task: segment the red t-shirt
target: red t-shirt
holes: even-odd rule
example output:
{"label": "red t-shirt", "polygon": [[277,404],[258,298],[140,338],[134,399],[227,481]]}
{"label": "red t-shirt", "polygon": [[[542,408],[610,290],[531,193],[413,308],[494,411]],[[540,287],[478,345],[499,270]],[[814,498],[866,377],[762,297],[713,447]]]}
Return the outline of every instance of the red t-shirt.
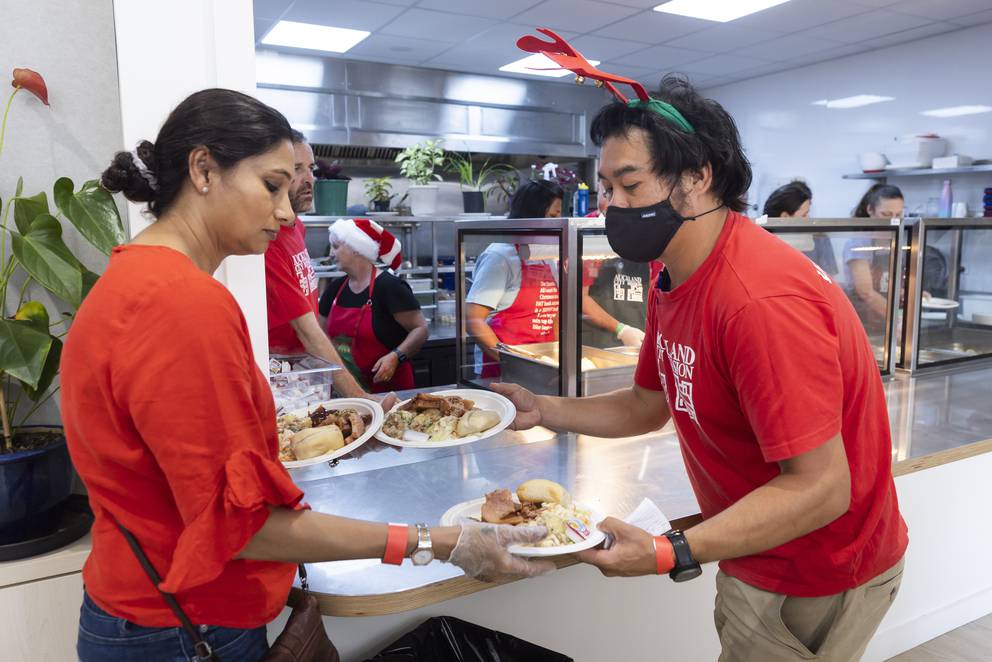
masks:
{"label": "red t-shirt", "polygon": [[133,245],[115,248],[108,267],[79,310],[68,335],[61,361],[62,414],[72,462],[86,485],[96,519],[92,529],[92,551],[83,569],[84,585],[95,602],[109,613],[147,627],[175,626],[179,623],[148,579],[116,525],[117,520],[133,533],[163,579],[162,589],[173,593],[194,623],[241,628],[259,627],[276,617],[284,606],[296,569],[292,564],[234,559],[267,519],[267,505],[298,507],[303,494],[277,459],[277,434],[271,389],[254,361],[247,327],[237,302],[223,285],[197,268],[187,256],[164,247]]}
{"label": "red t-shirt", "polygon": [[266,290],[269,342],[271,348],[289,353],[303,352],[304,348],[289,322],[309,312],[317,313],[317,281],[305,243],[305,225],[297,218],[293,227],[281,226],[277,239],[271,242],[265,254]]}
{"label": "red t-shirt", "polygon": [[810,260],[740,214],[731,212],[711,254],[686,282],[670,291],[654,290],[635,380],[643,388],[665,391],[686,466],[704,518],[718,514],[780,473],[777,462],[808,452],[841,432],[850,466],[852,491],[849,511],[828,525],[774,549],[750,556],[721,562],[720,567],[728,574],[763,590],[805,597],[833,594],[859,585],[893,566],[902,556],[908,543],[907,528],[899,512],[891,468],[891,438],[885,397],[875,358],[861,323],[843,291]]}

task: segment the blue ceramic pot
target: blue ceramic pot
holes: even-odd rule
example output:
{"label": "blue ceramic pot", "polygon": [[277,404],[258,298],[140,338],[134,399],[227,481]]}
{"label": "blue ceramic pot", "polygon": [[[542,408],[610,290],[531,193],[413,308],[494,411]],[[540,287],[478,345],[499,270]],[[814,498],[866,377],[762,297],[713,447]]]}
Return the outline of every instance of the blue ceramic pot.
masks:
{"label": "blue ceramic pot", "polygon": [[71,491],[73,473],[65,439],[59,426],[32,426],[24,430],[37,431],[53,431],[59,433],[59,440],[43,448],[27,451],[0,454],[0,543],[18,542],[34,535],[37,530],[45,528],[48,519],[56,507],[68,497]]}

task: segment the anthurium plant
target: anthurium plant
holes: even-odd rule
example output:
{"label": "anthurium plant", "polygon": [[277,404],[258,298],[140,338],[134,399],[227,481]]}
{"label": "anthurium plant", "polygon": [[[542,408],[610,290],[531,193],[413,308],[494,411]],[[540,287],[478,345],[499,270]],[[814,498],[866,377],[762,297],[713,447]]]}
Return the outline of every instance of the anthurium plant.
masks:
{"label": "anthurium plant", "polygon": [[[92,245],[106,256],[126,238],[121,217],[111,195],[95,181],[87,181],[77,190],[71,179],[63,177],[56,180],[50,193],[43,191],[29,196],[23,191],[23,178],[19,178],[14,192],[1,201],[0,244],[0,403],[3,435],[0,453],[21,450],[26,446],[18,443],[17,429],[58,390],[53,384],[58,373],[62,342],[74,314],[97,279],[97,275],[84,266],[63,239],[63,220],[68,221]],[[47,87],[41,75],[29,69],[13,69],[12,92],[7,102],[0,128],[0,156],[5,142],[8,118],[20,91],[25,90],[36,98],[21,97],[24,102],[49,104]],[[30,298],[41,288],[55,297],[58,310],[51,311],[40,301]]]}

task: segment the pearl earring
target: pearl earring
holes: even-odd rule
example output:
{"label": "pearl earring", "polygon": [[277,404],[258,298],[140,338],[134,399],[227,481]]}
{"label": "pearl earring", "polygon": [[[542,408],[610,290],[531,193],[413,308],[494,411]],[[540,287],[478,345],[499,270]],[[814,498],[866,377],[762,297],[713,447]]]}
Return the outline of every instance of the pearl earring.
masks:
{"label": "pearl earring", "polygon": [[207,186],[203,186],[201,190],[201,191],[203,194],[207,194],[209,190],[209,187]]}

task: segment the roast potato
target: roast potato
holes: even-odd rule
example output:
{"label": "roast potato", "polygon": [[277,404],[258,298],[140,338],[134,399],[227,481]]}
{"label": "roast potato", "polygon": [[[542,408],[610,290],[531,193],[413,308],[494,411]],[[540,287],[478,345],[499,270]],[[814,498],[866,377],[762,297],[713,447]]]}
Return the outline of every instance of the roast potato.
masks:
{"label": "roast potato", "polygon": [[476,409],[472,409],[459,418],[456,432],[459,437],[463,437],[469,435],[483,432],[498,424],[500,420],[500,416],[494,411]]}
{"label": "roast potato", "polygon": [[345,444],[344,437],[340,428],[336,425],[327,425],[322,427],[304,429],[294,434],[290,442],[291,449],[297,460],[304,460],[320,456],[342,448]]}
{"label": "roast potato", "polygon": [[572,504],[572,497],[564,487],[557,483],[546,479],[532,479],[520,484],[517,489],[517,497],[522,504],[529,503],[557,503],[567,507]]}

